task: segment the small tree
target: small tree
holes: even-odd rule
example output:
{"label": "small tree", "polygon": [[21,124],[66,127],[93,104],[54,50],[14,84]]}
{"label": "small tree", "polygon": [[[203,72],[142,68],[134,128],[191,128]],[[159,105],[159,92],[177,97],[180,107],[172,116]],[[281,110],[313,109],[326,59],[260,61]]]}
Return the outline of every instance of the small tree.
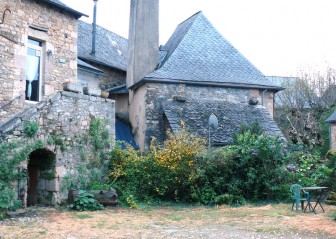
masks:
{"label": "small tree", "polygon": [[287,139],[296,144],[302,144],[311,149],[315,149],[321,147],[325,143],[321,134],[321,127],[320,122],[323,112],[336,103],[336,71],[329,67],[324,74],[318,71],[301,71],[297,80],[293,80],[290,82],[284,82],[283,86],[285,90],[277,94],[278,99],[276,102],[275,119]]}

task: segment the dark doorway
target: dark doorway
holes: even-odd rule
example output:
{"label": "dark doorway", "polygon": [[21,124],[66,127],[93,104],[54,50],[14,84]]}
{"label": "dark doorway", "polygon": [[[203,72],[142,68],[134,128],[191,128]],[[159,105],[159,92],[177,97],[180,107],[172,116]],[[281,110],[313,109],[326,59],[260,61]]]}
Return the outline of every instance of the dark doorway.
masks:
{"label": "dark doorway", "polygon": [[27,206],[34,206],[38,204],[49,204],[51,195],[52,192],[48,192],[46,188],[46,180],[50,181],[54,179],[55,171],[55,154],[47,149],[39,149],[32,152],[29,156],[28,168],[27,191]]}

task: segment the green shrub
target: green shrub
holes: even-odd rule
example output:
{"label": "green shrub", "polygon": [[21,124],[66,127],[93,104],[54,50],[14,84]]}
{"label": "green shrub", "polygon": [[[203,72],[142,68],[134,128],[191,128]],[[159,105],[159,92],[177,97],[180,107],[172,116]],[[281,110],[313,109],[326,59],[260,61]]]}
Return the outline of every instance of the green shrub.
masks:
{"label": "green shrub", "polygon": [[130,147],[123,149],[116,147],[110,155],[110,177],[125,203],[130,206],[135,199],[140,201],[155,200],[193,202],[205,204],[243,204],[247,201],[261,201],[266,200],[281,201],[288,200],[291,196],[289,190],[291,184],[299,183],[304,186],[323,185],[336,188],[336,160],[333,154],[329,153],[327,161],[321,159],[320,154],[312,154],[296,146],[288,145],[283,139],[263,133],[256,125],[252,131],[245,127],[236,136],[234,144],[207,152],[202,148],[202,141],[190,135],[185,130],[175,136],[169,133],[169,138],[162,146],[153,141],[147,153],[141,153]]}
{"label": "green shrub", "polygon": [[229,205],[242,205],[246,203],[245,199],[241,196],[237,195],[225,194],[221,195],[220,195],[215,198],[214,203],[220,205],[224,204]]}
{"label": "green shrub", "polygon": [[165,200],[170,200],[174,201],[187,200],[190,198],[190,187],[195,175],[195,169],[197,158],[200,153],[204,148],[202,140],[192,135],[187,133],[186,128],[175,135],[168,131],[168,138],[163,145],[158,145],[154,138],[151,144],[149,150],[146,154],[141,154],[130,147],[122,150],[119,146],[112,151],[110,165],[110,177],[119,187],[133,195],[140,200],[150,197]]}
{"label": "green shrub", "polygon": [[201,161],[199,165],[199,185],[210,184],[218,196],[224,195],[225,200],[230,201],[228,195],[232,196],[234,201],[243,202],[239,198],[256,201],[268,199],[277,200],[281,200],[286,194],[282,185],[286,183],[287,177],[289,173],[284,170],[286,164],[285,143],[279,138],[270,135],[262,134],[258,135],[248,130],[238,135],[237,134],[235,145],[226,146],[214,151]]}
{"label": "green shrub", "polygon": [[326,161],[317,153],[314,154],[309,152],[303,151],[294,151],[289,154],[289,164],[286,169],[291,172],[290,179],[291,183],[298,183],[303,186],[316,186],[314,185],[323,186],[327,186],[330,177],[332,173],[332,165],[328,165],[328,162]]}
{"label": "green shrub", "polygon": [[70,205],[70,208],[80,211],[91,211],[100,210],[104,209],[103,205],[101,205],[95,198],[94,200],[94,195],[83,190],[81,190],[78,192],[78,196],[73,204]]}
{"label": "green shrub", "polygon": [[97,151],[100,150],[105,149],[110,147],[109,133],[107,128],[106,126],[106,122],[103,122],[101,119],[97,118],[98,119],[93,119],[90,123],[89,135],[90,137],[91,144],[93,145],[93,149]]}
{"label": "green shrub", "polygon": [[36,121],[27,121],[25,122],[24,123],[24,133],[26,137],[30,137],[30,138],[34,137],[37,133],[39,129],[39,123]]}
{"label": "green shrub", "polygon": [[326,155],[327,162],[326,163],[327,168],[330,169],[329,174],[329,176],[326,181],[325,185],[329,187],[331,191],[336,191],[336,150],[329,150]]}

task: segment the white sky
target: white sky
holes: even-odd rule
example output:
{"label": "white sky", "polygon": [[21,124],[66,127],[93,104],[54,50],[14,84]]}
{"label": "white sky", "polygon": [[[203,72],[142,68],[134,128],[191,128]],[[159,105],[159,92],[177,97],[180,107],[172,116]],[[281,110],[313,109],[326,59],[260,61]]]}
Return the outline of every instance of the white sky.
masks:
{"label": "white sky", "polygon": [[[336,68],[336,0],[330,0],[160,0],[160,44],[165,44],[179,23],[201,10],[219,32],[249,60],[266,75],[288,76],[297,74],[298,70],[308,67],[316,68],[322,71],[328,66]],[[128,28],[130,0],[98,0],[97,19],[98,24],[128,39]],[[93,0],[61,0],[66,4],[92,17],[93,9]],[[82,18],[83,21],[92,22],[92,18]]]}

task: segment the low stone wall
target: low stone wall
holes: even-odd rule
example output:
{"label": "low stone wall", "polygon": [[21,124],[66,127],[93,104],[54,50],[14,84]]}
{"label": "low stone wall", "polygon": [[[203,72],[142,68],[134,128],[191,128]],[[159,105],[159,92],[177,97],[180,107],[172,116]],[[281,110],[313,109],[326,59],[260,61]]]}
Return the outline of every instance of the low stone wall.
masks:
{"label": "low stone wall", "polygon": [[60,92],[52,97],[38,103],[32,105],[12,118],[1,126],[0,127],[0,140],[9,140],[22,137],[23,133],[23,123],[26,121],[33,121],[35,120],[39,122],[40,129],[37,135],[37,139],[46,140],[51,133],[55,132],[64,135],[65,140],[71,141],[71,138],[75,135],[86,133],[89,128],[89,125],[92,118],[110,118],[110,135],[114,137],[115,135],[115,116],[115,104],[114,100],[107,99],[99,97],[85,95],[69,92]]}
{"label": "low stone wall", "polygon": [[[0,127],[0,141],[9,141],[17,139],[24,139],[24,123],[30,121],[37,121],[39,125],[39,130],[34,140],[42,140],[47,146],[44,150],[51,152],[55,155],[55,178],[44,180],[39,180],[38,187],[39,193],[52,196],[51,204],[59,203],[62,199],[66,198],[66,191],[63,195],[60,189],[62,180],[65,175],[76,170],[76,166],[82,163],[80,152],[73,146],[73,142],[87,134],[89,129],[91,120],[97,118],[108,119],[109,136],[115,139],[115,100],[69,92],[60,92],[52,97],[33,105],[18,114]],[[65,150],[51,140],[52,137],[57,137],[67,149]],[[20,166],[24,169],[28,167],[28,160]]]}

